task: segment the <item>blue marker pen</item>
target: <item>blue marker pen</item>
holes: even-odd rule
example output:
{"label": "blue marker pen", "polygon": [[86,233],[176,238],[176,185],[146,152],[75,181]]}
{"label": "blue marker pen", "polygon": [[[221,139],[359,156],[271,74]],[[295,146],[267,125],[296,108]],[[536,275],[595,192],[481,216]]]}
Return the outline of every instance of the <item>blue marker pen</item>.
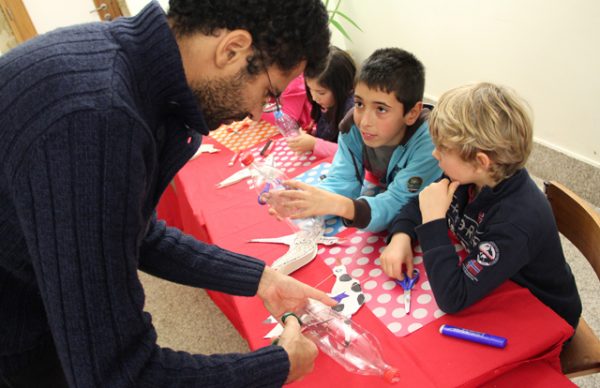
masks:
{"label": "blue marker pen", "polygon": [[440,326],[440,333],[444,335],[465,340],[482,344],[499,348],[504,348],[507,343],[507,339],[503,337],[493,335],[474,331],[462,328],[455,327],[450,325],[445,324]]}

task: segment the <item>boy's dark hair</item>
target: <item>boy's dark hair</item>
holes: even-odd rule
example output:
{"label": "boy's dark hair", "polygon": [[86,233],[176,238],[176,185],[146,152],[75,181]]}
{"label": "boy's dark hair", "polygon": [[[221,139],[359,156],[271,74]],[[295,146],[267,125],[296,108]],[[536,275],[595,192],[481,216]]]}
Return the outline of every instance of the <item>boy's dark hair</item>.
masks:
{"label": "boy's dark hair", "polygon": [[405,114],[423,99],[425,80],[425,70],[423,64],[412,54],[404,50],[397,48],[383,48],[375,51],[364,62],[358,77],[358,82],[364,83],[371,89],[381,90],[386,93],[394,93],[397,100],[403,104]]}
{"label": "boy's dark hair", "polygon": [[328,14],[321,0],[296,0],[292,1],[270,0],[170,0],[168,15],[174,32],[178,37],[200,32],[206,35],[214,34],[217,29],[226,29],[230,30],[241,29],[248,31],[252,36],[256,54],[248,58],[248,73],[257,74],[269,65],[275,65],[285,72],[294,68],[303,60],[307,61],[307,71],[321,71],[329,49],[330,33],[328,26]]}
{"label": "boy's dark hair", "polygon": [[[332,92],[335,102],[334,108],[327,111],[326,116],[332,130],[328,135],[332,138],[325,138],[325,140],[337,142],[338,131],[337,130],[339,123],[345,115],[345,104],[347,99],[353,93],[356,74],[356,66],[354,61],[348,53],[335,46],[331,46],[324,70],[320,73],[317,72],[305,71],[305,78],[312,78],[316,79],[318,83]],[[306,88],[308,100],[312,103],[311,116],[313,120],[317,121],[322,113],[321,108],[313,99],[310,90]]]}

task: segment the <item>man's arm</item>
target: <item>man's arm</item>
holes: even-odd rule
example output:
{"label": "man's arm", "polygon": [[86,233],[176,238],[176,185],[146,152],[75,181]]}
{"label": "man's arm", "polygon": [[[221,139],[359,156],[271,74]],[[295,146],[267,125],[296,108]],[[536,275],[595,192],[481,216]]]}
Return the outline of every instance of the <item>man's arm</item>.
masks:
{"label": "man's arm", "polygon": [[287,378],[290,368],[288,355],[282,347],[272,346],[251,353],[207,356],[159,348],[149,314],[144,312],[144,291],[137,275],[138,251],[145,230],[142,197],[150,178],[147,174],[147,145],[152,141],[141,126],[136,126],[135,120],[115,111],[94,113],[82,112],[63,122],[54,123],[53,133],[47,133],[31,146],[12,182],[17,211],[24,233],[55,346],[67,379],[71,385],[90,387],[119,386],[216,387],[280,386]]}
{"label": "man's arm", "polygon": [[250,296],[255,295],[265,266],[264,262],[248,256],[225,250],[217,246],[202,242],[172,227],[168,227],[164,221],[156,219],[155,214],[152,218],[149,230],[140,249],[140,269],[151,274],[176,283],[223,292],[235,295]]}

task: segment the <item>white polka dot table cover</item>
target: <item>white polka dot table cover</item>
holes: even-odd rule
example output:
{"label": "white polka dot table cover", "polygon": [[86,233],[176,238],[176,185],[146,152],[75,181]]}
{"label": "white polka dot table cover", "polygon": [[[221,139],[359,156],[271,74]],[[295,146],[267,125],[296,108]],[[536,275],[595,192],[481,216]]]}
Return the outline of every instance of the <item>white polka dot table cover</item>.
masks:
{"label": "white polka dot table cover", "polygon": [[[296,179],[295,175],[302,171],[303,171],[317,161],[317,157],[311,154],[298,154],[288,148],[284,139],[280,137],[280,138],[272,140],[276,143],[271,147],[271,151],[268,156],[269,158],[273,158],[273,165],[286,173],[286,175],[292,179]],[[254,155],[255,160],[261,160],[265,159],[260,153],[264,147],[264,144],[262,144],[243,152],[243,155],[250,153]],[[247,182],[251,185],[251,179]]]}
{"label": "white polka dot table cover", "polygon": [[317,260],[322,260],[332,269],[339,263],[344,264],[352,277],[360,281],[366,298],[366,305],[386,326],[393,333],[397,336],[406,336],[445,314],[437,307],[423,263],[422,252],[418,246],[414,249],[414,266],[419,269],[421,273],[420,280],[414,287],[411,294],[411,312],[406,316],[404,305],[403,292],[402,287],[386,275],[381,268],[380,255],[385,247],[386,234],[377,234],[349,229],[340,235],[348,240],[344,245],[321,247],[318,252]]}

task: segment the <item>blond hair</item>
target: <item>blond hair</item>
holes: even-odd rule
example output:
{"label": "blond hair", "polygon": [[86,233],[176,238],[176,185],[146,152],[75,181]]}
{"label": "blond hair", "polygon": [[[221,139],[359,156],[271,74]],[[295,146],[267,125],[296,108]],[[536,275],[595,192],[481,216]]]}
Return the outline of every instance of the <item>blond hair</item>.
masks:
{"label": "blond hair", "polygon": [[532,148],[532,122],[528,104],[510,89],[490,83],[480,83],[459,87],[448,91],[442,95],[430,118],[430,129],[433,141],[437,147],[457,150],[464,161],[475,162],[477,152],[484,152],[493,162],[490,168],[491,179],[498,181],[510,176],[525,165]]}

